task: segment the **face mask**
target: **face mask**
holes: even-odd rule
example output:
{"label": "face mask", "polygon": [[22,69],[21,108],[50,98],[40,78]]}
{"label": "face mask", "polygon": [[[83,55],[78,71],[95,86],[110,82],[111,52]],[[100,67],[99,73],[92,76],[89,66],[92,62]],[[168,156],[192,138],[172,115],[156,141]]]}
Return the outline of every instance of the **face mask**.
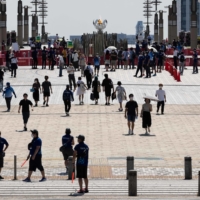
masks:
{"label": "face mask", "polygon": [[160,89],[162,89],[161,85],[159,88]]}
{"label": "face mask", "polygon": [[131,102],[133,99],[133,97],[130,97]]}

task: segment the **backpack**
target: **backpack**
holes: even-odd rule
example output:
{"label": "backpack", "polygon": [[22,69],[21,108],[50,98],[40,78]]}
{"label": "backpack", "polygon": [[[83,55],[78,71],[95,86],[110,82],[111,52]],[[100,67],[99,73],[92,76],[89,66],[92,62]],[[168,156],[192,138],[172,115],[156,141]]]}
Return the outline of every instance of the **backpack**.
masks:
{"label": "backpack", "polygon": [[118,53],[118,58],[122,58],[122,53],[124,53],[120,50]]}
{"label": "backpack", "polygon": [[90,71],[88,67],[87,65],[87,67],[84,71],[84,75],[86,76],[90,75]]}
{"label": "backpack", "polygon": [[184,55],[181,55],[180,58],[180,62],[184,62],[185,60]]}

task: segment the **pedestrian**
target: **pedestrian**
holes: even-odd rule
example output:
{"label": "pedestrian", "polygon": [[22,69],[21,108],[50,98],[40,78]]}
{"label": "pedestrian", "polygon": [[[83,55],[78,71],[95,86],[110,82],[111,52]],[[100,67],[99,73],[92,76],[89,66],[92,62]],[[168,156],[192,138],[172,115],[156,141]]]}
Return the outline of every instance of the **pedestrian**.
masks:
{"label": "pedestrian", "polygon": [[92,88],[94,96],[95,104],[96,106],[98,104],[99,94],[101,91],[101,85],[99,79],[98,81],[98,77],[95,77],[94,81],[92,83]]}
{"label": "pedestrian", "polygon": [[64,67],[64,59],[62,55],[62,51],[59,56],[58,54],[59,62],[58,60],[59,68],[59,77],[60,77],[64,76],[62,75],[62,71]]}
{"label": "pedestrian", "polygon": [[66,173],[68,173],[68,160],[71,155],[72,157],[74,152],[73,149],[73,145],[75,144],[74,139],[73,135],[72,137],[71,134],[71,129],[67,128],[66,127],[65,133],[66,134],[62,136],[62,145],[61,149],[60,149],[63,155],[64,159],[65,162],[64,162],[66,169]]}
{"label": "pedestrian", "polygon": [[194,49],[193,56],[193,74],[198,73],[198,54],[196,50],[197,49]]}
{"label": "pedestrian", "polygon": [[112,81],[109,77],[108,79],[108,74],[105,74],[104,76],[105,78],[102,83],[103,90],[105,93],[105,97],[106,101],[105,105],[110,105],[111,90],[113,89],[113,93],[114,91],[114,86]]}
{"label": "pedestrian", "polygon": [[178,56],[178,49],[177,51],[176,47],[174,47],[173,55],[174,65],[177,70],[177,64],[178,66],[177,62]]}
{"label": "pedestrian", "polygon": [[81,71],[81,77],[83,77],[84,76],[84,72],[86,64],[86,58],[84,54],[82,52],[81,55],[79,59],[79,64]]}
{"label": "pedestrian", "polygon": [[123,100],[126,100],[126,92],[124,88],[124,87],[121,86],[122,84],[119,80],[117,84],[118,86],[116,88],[115,93],[117,93],[117,98],[120,105],[119,112],[122,112],[123,111],[123,107],[122,106]]}
{"label": "pedestrian", "polygon": [[151,49],[149,53],[150,60],[149,65],[151,68],[152,66],[152,72],[151,72],[152,74],[154,69],[155,73],[153,76],[156,76],[156,72],[155,59],[155,55],[153,51],[153,49]]}
{"label": "pedestrian", "polygon": [[110,60],[111,70],[109,71],[115,71],[117,65],[117,61],[118,57],[117,52],[113,49],[110,55]]}
{"label": "pedestrian", "polygon": [[79,57],[77,51],[75,50],[72,55],[73,65],[75,69],[75,72],[77,68],[79,71],[79,66],[78,61],[79,63]]}
{"label": "pedestrian", "polygon": [[[2,169],[4,166],[4,161],[5,153],[9,145],[6,139],[2,138],[1,135],[1,130],[0,133],[0,180],[4,179],[1,174]],[[5,145],[5,149],[4,147]]]}
{"label": "pedestrian", "polygon": [[142,51],[141,53],[140,51],[140,54],[138,58],[138,64],[136,74],[135,73],[134,77],[137,77],[138,72],[140,71],[141,75],[140,74],[139,78],[142,78],[143,74],[142,75],[142,70],[145,58]]}
{"label": "pedestrian", "polygon": [[47,53],[46,48],[44,45],[42,52],[42,69],[46,69],[46,61],[47,57],[46,59]]}
{"label": "pedestrian", "polygon": [[[80,191],[79,189],[78,193],[87,193],[89,192],[88,187],[88,179],[87,175],[88,165],[89,151],[89,147],[84,143],[85,139],[86,138],[82,135],[80,135],[76,138],[78,138],[78,143],[80,143],[76,145],[74,149],[73,159],[74,169],[75,167],[75,161],[77,157],[76,166],[77,176],[79,183]],[[85,185],[85,189],[83,189],[83,183],[82,179],[84,179]]]}
{"label": "pedestrian", "polygon": [[129,53],[129,69],[132,69],[130,68],[134,69],[135,68],[134,65],[135,67],[135,62],[136,54],[133,48],[131,46]]}
{"label": "pedestrian", "polygon": [[75,69],[73,65],[71,64],[73,63],[70,63],[68,68],[67,69],[69,81],[70,88],[72,91],[72,84],[73,82],[74,90],[75,92],[76,86],[75,73],[74,75],[75,71]]}
{"label": "pedestrian", "polygon": [[53,48],[51,46],[48,52],[49,68],[50,71],[51,67],[53,60]]}
{"label": "pedestrian", "polygon": [[128,121],[128,127],[129,129],[128,134],[133,135],[134,135],[134,127],[135,119],[139,118],[138,117],[138,105],[136,101],[135,102],[133,98],[134,96],[135,95],[131,94],[129,96],[130,101],[127,102],[125,108],[125,117]]}
{"label": "pedestrian", "polygon": [[0,92],[4,91],[3,90],[3,83],[4,77],[4,73],[1,67],[0,68]]}
{"label": "pedestrian", "polygon": [[7,81],[6,86],[3,92],[3,97],[5,97],[5,99],[7,107],[7,112],[10,112],[11,104],[12,95],[13,93],[16,99],[17,97],[13,88],[11,87],[9,81],[8,83]]}
{"label": "pedestrian", "polygon": [[69,85],[67,85],[66,88],[63,93],[63,99],[65,107],[65,110],[66,116],[69,116],[69,112],[71,108],[71,101],[74,101],[73,93],[70,89]]}
{"label": "pedestrian", "polygon": [[39,96],[41,95],[39,95],[41,92],[41,87],[38,79],[37,77],[34,81],[32,88],[33,94],[33,98],[35,102],[35,106],[33,107],[37,107],[38,106]]}
{"label": "pedestrian", "polygon": [[161,114],[164,115],[164,108],[166,101],[166,94],[164,90],[161,88],[163,88],[163,84],[159,84],[159,90],[157,90],[155,96],[158,97],[157,110],[157,115],[158,113],[161,105]]}
{"label": "pedestrian", "polygon": [[150,59],[149,52],[146,52],[144,58],[144,65],[143,65],[146,70],[146,77],[144,78],[151,78],[150,67]]}
{"label": "pedestrian", "polygon": [[49,106],[48,101],[49,103],[50,91],[51,89],[51,94],[53,94],[51,83],[51,82],[48,81],[49,77],[47,76],[43,77],[45,78],[45,80],[42,84],[43,99],[44,99],[43,105],[45,106],[46,103],[47,108]]}
{"label": "pedestrian", "polygon": [[126,48],[123,53],[122,56],[123,54],[123,56],[124,70],[128,70],[127,69],[129,58],[129,53],[127,48]]}
{"label": "pedestrian", "polygon": [[[21,100],[19,104],[19,108],[18,112],[19,114],[22,106],[22,113],[24,124],[24,131],[27,131],[27,126],[28,120],[30,116],[30,112],[29,107],[30,106],[32,107],[33,105],[31,101],[29,100],[28,99],[28,95],[25,93],[23,96],[23,100]],[[32,110],[33,112],[33,107]]]}
{"label": "pedestrian", "polygon": [[160,74],[163,66],[163,64],[164,54],[162,50],[160,50],[157,55],[157,60],[158,58],[157,63],[157,73],[159,68],[160,69],[159,73],[160,71]]}
{"label": "pedestrian", "polygon": [[137,58],[139,56],[141,51],[139,43],[139,40],[136,45],[136,47],[135,51]]}
{"label": "pedestrian", "polygon": [[93,66],[92,68],[91,63],[87,63],[89,64],[85,67],[84,74],[86,78],[87,85],[88,91],[91,87],[93,74]]}
{"label": "pedestrian", "polygon": [[[67,51],[65,47],[64,47],[63,52],[62,50],[62,54],[64,61],[64,67],[65,69],[67,65],[66,61],[67,63]],[[66,43],[64,40],[63,45],[65,46],[65,42]]]}
{"label": "pedestrian", "polygon": [[51,66],[51,70],[54,70],[54,67],[56,63],[56,48],[53,48],[52,53],[52,59]]}
{"label": "pedestrian", "polygon": [[106,50],[105,57],[105,64],[106,70],[107,72],[110,64],[110,54],[109,50]]}
{"label": "pedestrian", "polygon": [[122,46],[118,52],[118,70],[119,68],[120,63],[121,65],[121,70],[123,67],[123,48]]}
{"label": "pedestrian", "polygon": [[150,47],[151,41],[152,39],[150,35],[149,35],[147,39],[148,39],[148,44]]}
{"label": "pedestrian", "polygon": [[181,52],[181,56],[180,54],[178,58],[179,58],[179,69],[180,75],[183,75],[185,64],[185,59],[186,61],[184,54],[184,52]]}
{"label": "pedestrian", "polygon": [[36,48],[37,47],[35,47],[32,52],[32,54],[33,64],[32,69],[37,69],[38,61],[38,52]]}
{"label": "pedestrian", "polygon": [[42,141],[39,137],[39,132],[36,130],[31,130],[31,137],[33,138],[31,143],[28,146],[30,151],[28,157],[27,155],[27,160],[29,160],[29,166],[28,177],[22,181],[27,182],[31,182],[31,177],[32,173],[36,171],[36,169],[39,169],[41,173],[42,177],[42,179],[38,182],[42,182],[46,181],[45,173],[44,169],[42,165]]}
{"label": "pedestrian", "polygon": [[82,105],[84,104],[83,99],[84,99],[84,95],[87,88],[84,82],[83,82],[81,77],[79,77],[77,83],[77,93],[76,93],[78,97],[79,95],[79,104]]}
{"label": "pedestrian", "polygon": [[142,126],[145,130],[147,135],[149,131],[150,134],[150,128],[152,123],[151,116],[152,108],[152,104],[149,103],[151,102],[150,99],[145,99],[145,104],[142,105],[141,115],[142,119]]}
{"label": "pedestrian", "polygon": [[17,70],[18,66],[17,65],[18,61],[15,55],[15,51],[14,50],[12,54],[11,55],[11,59],[10,57],[11,61],[11,76],[12,78],[14,74],[14,78],[16,78]]}
{"label": "pedestrian", "polygon": [[95,76],[98,76],[99,75],[100,65],[101,57],[100,59],[98,52],[94,58],[94,62],[95,72]]}
{"label": "pedestrian", "polygon": [[9,71],[10,71],[10,64],[11,66],[10,60],[11,62],[10,57],[10,50],[9,50],[7,51],[6,52],[6,66]]}

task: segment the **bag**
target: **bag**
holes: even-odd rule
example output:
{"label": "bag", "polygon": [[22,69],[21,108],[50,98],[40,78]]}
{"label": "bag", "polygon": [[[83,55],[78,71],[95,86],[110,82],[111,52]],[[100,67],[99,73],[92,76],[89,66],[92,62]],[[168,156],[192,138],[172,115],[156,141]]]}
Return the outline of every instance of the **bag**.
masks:
{"label": "bag", "polygon": [[109,87],[112,88],[113,88],[113,83],[111,79],[110,78]]}
{"label": "bag", "polygon": [[31,87],[30,92],[35,92],[34,88],[32,88]]}
{"label": "bag", "polygon": [[90,96],[90,98],[93,102],[94,100],[94,93],[91,93]]}
{"label": "bag", "polygon": [[86,76],[90,75],[90,71],[88,67],[87,65],[87,67],[84,71],[84,75]]}
{"label": "bag", "polygon": [[182,54],[180,57],[180,62],[184,62],[185,60],[184,56]]}
{"label": "bag", "polygon": [[115,98],[116,100],[116,93],[114,91],[112,94],[112,102]]}

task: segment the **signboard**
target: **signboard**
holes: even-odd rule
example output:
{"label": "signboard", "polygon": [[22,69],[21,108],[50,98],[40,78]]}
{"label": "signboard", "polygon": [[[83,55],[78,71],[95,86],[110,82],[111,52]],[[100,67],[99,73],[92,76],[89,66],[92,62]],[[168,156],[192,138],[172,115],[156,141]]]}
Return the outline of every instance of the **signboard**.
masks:
{"label": "signboard", "polygon": [[18,43],[12,43],[12,50],[16,51],[15,52],[19,51],[19,47]]}
{"label": "signboard", "polygon": [[73,48],[73,42],[71,41],[67,41],[67,48]]}
{"label": "signboard", "polygon": [[41,41],[41,37],[40,36],[36,36],[36,42],[40,42]]}

